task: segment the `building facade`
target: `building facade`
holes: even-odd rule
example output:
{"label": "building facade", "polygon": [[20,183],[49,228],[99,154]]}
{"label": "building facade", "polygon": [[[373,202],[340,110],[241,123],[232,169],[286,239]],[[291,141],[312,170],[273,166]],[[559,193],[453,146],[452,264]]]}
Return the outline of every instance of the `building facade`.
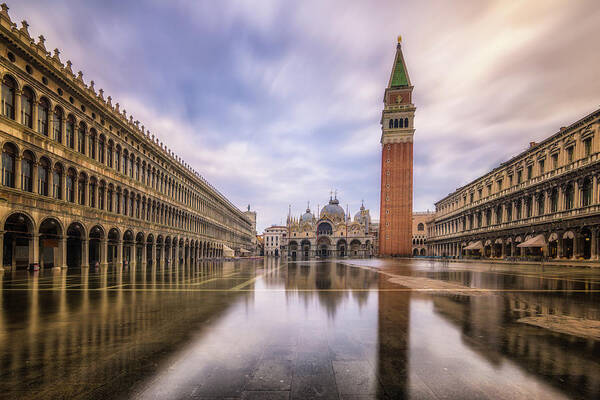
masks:
{"label": "building facade", "polygon": [[282,255],[282,249],[284,246],[285,239],[288,233],[288,228],[285,226],[281,226],[273,225],[273,226],[266,228],[263,234],[264,246],[264,255],[269,256],[273,256],[278,257]]}
{"label": "building facade", "polygon": [[413,212],[412,223],[412,256],[427,256],[427,241],[428,235],[427,224],[434,218],[435,212],[426,211],[424,212]]}
{"label": "building facade", "polygon": [[600,221],[600,205],[598,191],[598,178],[600,171],[600,109],[565,127],[539,143],[532,142],[527,150],[437,202],[435,219],[428,225],[428,252],[433,255],[487,257],[501,258],[508,257],[542,257],[572,259],[598,259],[598,245]]}
{"label": "building facade", "polygon": [[224,245],[235,249],[250,248],[253,236],[251,222],[229,201],[195,171],[116,104],[91,82],[86,85],[81,72],[74,74],[70,60],[62,63],[58,49],[51,53],[46,50],[43,35],[36,41],[30,37],[26,21],[19,29],[10,19],[7,6],[3,4],[0,13],[0,72],[1,76],[0,145],[2,149],[2,181],[0,187],[1,266],[14,268],[35,265],[58,267],[85,267],[91,265],[156,264],[194,263],[203,258],[221,257]]}
{"label": "building facade", "polygon": [[307,259],[336,257],[341,258],[349,257],[356,258],[373,257],[375,237],[371,231],[371,219],[369,211],[363,204],[352,220],[351,216],[345,213],[337,197],[330,197],[328,204],[322,208],[316,217],[309,208],[298,218],[288,217],[287,226],[288,233],[287,240],[284,240],[288,258],[293,259]]}
{"label": "building facade", "polygon": [[379,256],[410,256],[412,252],[412,231],[411,226],[413,193],[413,152],[414,114],[416,109],[412,102],[412,87],[401,48],[399,37],[391,75],[384,96],[384,108],[381,119],[382,129],[381,142],[382,146],[381,167],[380,214],[379,243]]}

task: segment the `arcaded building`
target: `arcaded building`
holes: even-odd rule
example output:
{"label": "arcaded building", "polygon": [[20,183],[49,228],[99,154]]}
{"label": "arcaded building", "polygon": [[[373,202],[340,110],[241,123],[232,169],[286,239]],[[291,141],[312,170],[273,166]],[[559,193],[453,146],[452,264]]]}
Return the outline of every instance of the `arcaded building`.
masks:
{"label": "arcaded building", "polygon": [[435,219],[428,225],[428,253],[437,256],[491,257],[495,258],[518,257],[542,257],[572,259],[598,259],[600,208],[598,192],[599,160],[600,109],[561,129],[540,143],[531,142],[528,149],[437,202]]}
{"label": "arcaded building", "polygon": [[375,249],[374,245],[376,238],[372,230],[370,212],[362,204],[360,209],[353,218],[339,205],[339,201],[336,196],[330,198],[328,203],[315,216],[308,207],[303,215],[297,218],[288,216],[287,223],[288,235],[282,239],[289,259],[340,258],[350,257],[355,258],[373,257]]}
{"label": "arcaded building", "polygon": [[379,243],[379,256],[410,256],[412,252],[411,242],[412,238],[411,220],[412,216],[413,186],[413,154],[414,114],[416,109],[412,102],[412,87],[401,48],[401,39],[398,38],[395,57],[389,81],[384,94],[384,107],[381,120],[382,129],[381,142],[382,146],[381,167],[380,212]]}
{"label": "arcaded building", "polygon": [[428,237],[427,232],[427,224],[431,222],[435,214],[434,212],[428,211],[424,211],[420,212],[413,212],[412,221],[412,256],[427,256],[427,241]]}
{"label": "arcaded building", "polygon": [[85,267],[89,265],[165,265],[179,263],[193,264],[201,259],[220,257],[226,247],[251,250],[253,233],[251,223],[241,211],[141,125],[91,81],[86,85],[82,72],[74,73],[70,61],[63,62],[57,49],[51,53],[46,50],[44,37],[31,38],[25,20],[19,29],[10,19],[5,4],[0,12],[0,58],[1,88],[0,145],[2,149],[2,180],[0,188],[0,233],[2,266],[15,268],[36,265],[44,267]]}

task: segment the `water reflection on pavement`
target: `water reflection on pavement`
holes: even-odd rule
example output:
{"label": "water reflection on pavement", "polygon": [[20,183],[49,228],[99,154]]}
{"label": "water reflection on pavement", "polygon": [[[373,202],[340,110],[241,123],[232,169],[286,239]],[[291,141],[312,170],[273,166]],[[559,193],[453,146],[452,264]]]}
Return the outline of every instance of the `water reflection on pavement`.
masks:
{"label": "water reflection on pavement", "polygon": [[600,273],[592,269],[428,262],[423,260],[352,260],[286,263],[271,258],[264,261],[210,262],[194,267],[152,268],[130,270],[8,271],[2,275],[0,303],[0,398],[128,398],[151,399],[208,398],[337,399],[397,398],[598,398],[600,394],[600,313],[597,299],[600,293]]}

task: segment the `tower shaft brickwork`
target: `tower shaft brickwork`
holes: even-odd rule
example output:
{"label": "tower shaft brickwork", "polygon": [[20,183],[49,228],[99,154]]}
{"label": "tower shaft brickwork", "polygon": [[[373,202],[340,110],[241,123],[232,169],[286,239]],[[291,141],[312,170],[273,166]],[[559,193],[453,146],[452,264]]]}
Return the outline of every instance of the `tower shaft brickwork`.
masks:
{"label": "tower shaft brickwork", "polygon": [[384,107],[381,121],[382,127],[381,202],[380,211],[379,252],[381,256],[410,256],[412,252],[412,210],[413,188],[413,155],[414,113],[416,109],[412,103],[412,88],[399,41],[390,79],[384,95]]}

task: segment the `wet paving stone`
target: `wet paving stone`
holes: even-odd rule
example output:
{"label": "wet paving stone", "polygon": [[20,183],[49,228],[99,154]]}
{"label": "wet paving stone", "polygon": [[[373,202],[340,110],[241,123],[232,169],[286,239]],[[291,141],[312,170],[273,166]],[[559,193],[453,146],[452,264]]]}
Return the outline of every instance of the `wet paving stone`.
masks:
{"label": "wet paving stone", "polygon": [[81,271],[4,271],[0,285],[0,398],[33,399],[360,399],[525,399],[600,398],[600,301],[600,271],[531,266],[442,263],[411,260],[356,260],[284,263],[268,258],[263,262],[210,262],[195,268],[180,268],[135,270],[93,269]]}

